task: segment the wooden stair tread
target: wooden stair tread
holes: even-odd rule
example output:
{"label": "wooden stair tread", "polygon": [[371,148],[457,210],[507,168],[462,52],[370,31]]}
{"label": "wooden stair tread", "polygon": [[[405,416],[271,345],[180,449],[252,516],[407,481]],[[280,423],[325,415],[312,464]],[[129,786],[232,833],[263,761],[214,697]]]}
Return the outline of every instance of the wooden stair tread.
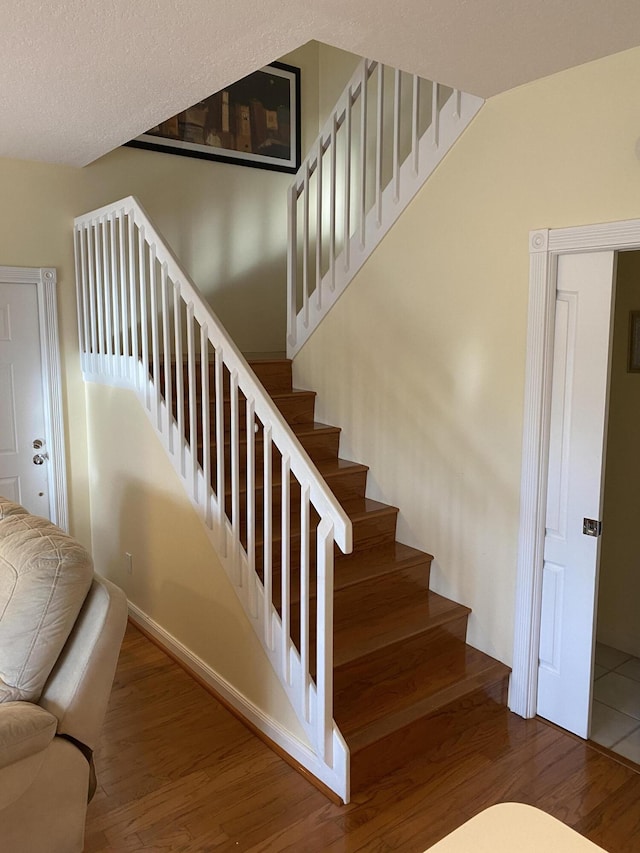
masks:
{"label": "wooden stair tread", "polygon": [[433,559],[431,555],[395,541],[388,544],[346,555],[338,554],[335,560],[335,579],[334,586],[335,590],[343,589],[358,583],[395,572],[413,566],[422,565],[427,573]]}
{"label": "wooden stair tread", "polygon": [[[311,397],[315,398],[317,396],[316,392],[304,389],[292,388],[287,390],[275,391],[268,395],[275,402],[289,400],[305,399]],[[231,399],[230,389],[226,386],[223,393],[223,401],[228,406]],[[196,384],[196,398],[199,402],[201,391],[201,383]],[[240,406],[244,406],[246,399],[240,391],[239,402]],[[215,395],[210,393],[210,405],[212,408],[215,404]],[[172,389],[175,393],[175,384]]]}
{"label": "wooden stair tread", "polygon": [[[289,425],[292,430],[299,439],[324,435],[334,435],[341,432],[341,428],[319,422],[312,421],[299,424]],[[255,445],[262,445],[263,441],[263,434],[261,430],[255,434]],[[246,445],[247,441],[246,434],[240,434],[239,439],[240,445]],[[215,445],[215,425],[212,424],[211,436],[212,440],[212,446]],[[225,432],[225,446],[230,446],[230,435]],[[200,437],[198,440],[198,449],[202,450],[202,441]]]}
{"label": "wooden stair tread", "polygon": [[285,391],[275,392],[270,395],[274,401],[283,399],[287,399],[312,396],[314,398],[318,395],[315,391],[297,388],[293,388],[289,391]]}
{"label": "wooden stair tread", "polygon": [[[399,509],[365,498],[352,498],[342,502],[342,506],[350,519],[354,528],[354,541],[358,540],[358,530],[378,521],[394,524]],[[281,518],[279,512],[275,512],[272,517],[273,528],[272,533],[272,542],[279,542],[281,538]],[[300,519],[297,512],[290,520],[290,532],[293,539],[299,538],[300,533]],[[263,531],[260,525],[256,529],[256,544],[260,545],[263,540]],[[369,549],[377,547],[377,541],[372,540]]]}
{"label": "wooden stair tread", "polygon": [[[309,436],[328,435],[342,432],[340,428],[335,426],[314,421],[311,421],[298,424],[290,424],[290,428],[299,439]],[[262,443],[262,430],[256,434],[256,443]],[[240,444],[246,444],[246,436],[240,436]],[[225,439],[225,444],[228,442]]]}
{"label": "wooden stair tread", "polygon": [[[364,474],[369,471],[368,466],[348,460],[340,458],[319,459],[314,465],[329,485],[331,480],[338,477],[359,474]],[[274,466],[272,473],[272,486],[281,487],[281,466]],[[263,486],[263,471],[262,467],[258,467],[255,474],[255,485],[257,490],[262,490]],[[226,495],[231,495],[231,484],[228,483],[225,490]],[[240,494],[246,494],[246,484],[239,489]],[[291,473],[291,480],[294,482],[295,478]]]}
{"label": "wooden stair tread", "polygon": [[371,517],[379,515],[385,515],[392,514],[397,515],[399,511],[397,507],[379,502],[379,501],[364,497],[362,498],[353,498],[343,501],[342,505],[349,518],[354,522],[366,516]]}
{"label": "wooden stair tread", "polygon": [[429,572],[423,566],[415,566],[337,590],[334,597],[334,663],[336,667],[391,645],[425,633],[435,628],[450,625],[452,632],[464,632],[470,609],[449,600],[428,589]]}
{"label": "wooden stair tread", "polygon": [[462,697],[476,692],[507,678],[510,671],[507,666],[442,631],[393,647],[337,669],[334,676],[335,694],[335,719],[354,753],[420,719],[437,713]]}

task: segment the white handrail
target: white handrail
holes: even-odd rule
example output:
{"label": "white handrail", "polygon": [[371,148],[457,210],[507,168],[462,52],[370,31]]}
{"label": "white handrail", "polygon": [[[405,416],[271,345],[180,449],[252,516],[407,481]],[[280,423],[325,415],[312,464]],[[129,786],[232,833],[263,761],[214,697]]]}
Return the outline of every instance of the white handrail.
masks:
{"label": "white handrail", "polygon": [[288,243],[287,353],[295,356],[386,233],[482,105],[483,100],[456,90],[445,91],[445,87],[364,58],[350,79],[296,175],[289,192]]}
{"label": "white handrail", "polygon": [[[246,611],[315,750],[312,772],[347,802],[349,795],[349,751],[333,719],[333,543],[347,554],[352,548],[352,523],[238,349],[135,198],[129,197],[75,219],[79,336],[84,379],[133,388],[139,396],[213,542]],[[291,590],[294,546],[299,536],[301,602],[298,632],[294,630]],[[273,451],[281,457],[279,533],[273,505]],[[273,541],[280,535],[279,585],[274,584]],[[256,464],[263,469],[263,506],[259,508],[256,495]],[[309,578],[313,550],[317,577],[314,609]],[[290,489],[297,483],[300,489],[300,507],[294,507]],[[262,430],[263,461],[258,463],[256,432]],[[262,559],[256,559],[259,526],[262,527]],[[292,529],[291,512],[299,512],[300,531]],[[310,655],[310,630],[315,630],[315,656]],[[246,490],[246,512],[240,498]],[[279,590],[279,608],[272,597]]]}

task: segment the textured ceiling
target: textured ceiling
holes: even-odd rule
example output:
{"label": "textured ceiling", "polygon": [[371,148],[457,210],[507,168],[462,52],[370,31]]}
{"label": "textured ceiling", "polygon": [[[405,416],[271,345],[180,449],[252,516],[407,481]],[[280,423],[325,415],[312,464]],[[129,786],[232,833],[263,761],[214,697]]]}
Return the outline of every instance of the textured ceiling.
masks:
{"label": "textured ceiling", "polygon": [[640,44],[640,3],[636,0],[539,0],[534,4],[489,0],[297,0],[262,0],[258,3],[241,0],[104,0],[100,3],[76,0],[3,0],[0,9],[0,156],[85,165],[157,123],[313,38],[486,97],[537,78]]}

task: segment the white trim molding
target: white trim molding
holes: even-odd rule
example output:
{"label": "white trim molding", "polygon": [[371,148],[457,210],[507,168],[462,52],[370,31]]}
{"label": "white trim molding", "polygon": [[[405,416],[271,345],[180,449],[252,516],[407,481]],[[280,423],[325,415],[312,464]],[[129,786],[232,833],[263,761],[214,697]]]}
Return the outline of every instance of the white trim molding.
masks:
{"label": "white trim molding", "polygon": [[514,650],[509,702],[510,709],[523,717],[535,716],[537,708],[537,675],[539,648],[544,535],[548,470],[548,455],[557,265],[558,255],[581,252],[640,249],[640,219],[626,221],[556,229],[531,231],[529,240],[530,254],[529,304],[525,388],[519,542],[516,589]]}
{"label": "white trim molding", "polygon": [[51,521],[68,531],[68,505],[66,471],[65,434],[62,400],[61,368],[56,297],[57,274],[55,268],[32,268],[0,266],[0,283],[36,285],[39,319],[39,328],[41,351],[45,424],[45,437],[49,451],[49,502]]}

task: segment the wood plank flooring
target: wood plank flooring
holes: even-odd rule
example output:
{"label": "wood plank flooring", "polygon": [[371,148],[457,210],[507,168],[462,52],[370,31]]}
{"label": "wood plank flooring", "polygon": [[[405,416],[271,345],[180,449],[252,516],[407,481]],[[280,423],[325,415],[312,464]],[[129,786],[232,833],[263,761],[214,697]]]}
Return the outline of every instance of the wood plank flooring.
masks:
{"label": "wood plank flooring", "polygon": [[497,802],[518,801],[542,807],[612,853],[640,852],[640,768],[628,767],[541,720],[525,721],[500,707],[470,710],[467,730],[442,742],[428,760],[418,759],[361,791],[348,806],[335,806],[251,733],[175,663],[130,625],[124,642],[97,760],[98,790],[88,810],[85,853],[104,851],[198,851],[303,851],[307,853],[385,853],[389,851],[421,852],[479,811]]}

